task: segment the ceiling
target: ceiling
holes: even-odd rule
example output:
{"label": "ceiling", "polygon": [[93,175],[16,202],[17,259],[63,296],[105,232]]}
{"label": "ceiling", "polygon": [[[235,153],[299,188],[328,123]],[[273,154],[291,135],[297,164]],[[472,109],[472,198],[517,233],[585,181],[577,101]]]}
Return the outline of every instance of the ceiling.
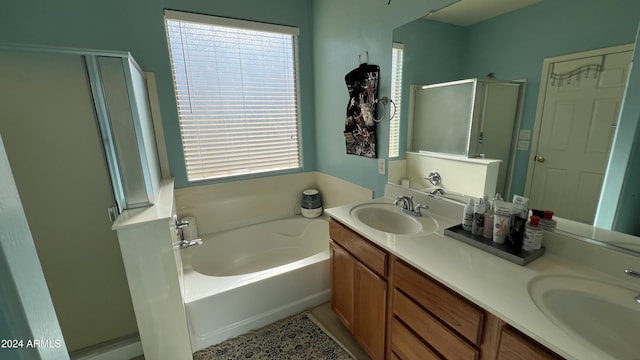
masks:
{"label": "ceiling", "polygon": [[460,0],[441,9],[432,10],[425,18],[429,19],[461,26],[468,26],[488,19],[500,15],[543,1],[544,0]]}

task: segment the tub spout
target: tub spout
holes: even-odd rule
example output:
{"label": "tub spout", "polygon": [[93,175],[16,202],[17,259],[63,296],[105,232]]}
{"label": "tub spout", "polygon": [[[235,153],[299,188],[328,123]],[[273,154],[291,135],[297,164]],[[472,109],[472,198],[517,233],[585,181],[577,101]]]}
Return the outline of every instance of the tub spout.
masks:
{"label": "tub spout", "polygon": [[180,249],[184,249],[195,245],[200,245],[204,242],[200,239],[195,239],[191,240],[180,240],[178,244],[178,246]]}

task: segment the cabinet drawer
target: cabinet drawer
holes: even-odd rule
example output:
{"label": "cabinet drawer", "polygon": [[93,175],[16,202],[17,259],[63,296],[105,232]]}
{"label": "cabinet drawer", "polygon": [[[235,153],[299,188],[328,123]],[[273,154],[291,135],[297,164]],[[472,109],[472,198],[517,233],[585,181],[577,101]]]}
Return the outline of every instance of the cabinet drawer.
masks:
{"label": "cabinet drawer", "polygon": [[394,289],[393,308],[394,314],[436,350],[447,359],[452,360],[473,360],[478,359],[478,351],[454,332],[437,320],[401,292]]}
{"label": "cabinet drawer", "polygon": [[562,358],[558,356],[536,342],[521,334],[517,331],[508,326],[503,326],[502,328],[497,358],[499,360],[557,360]]}
{"label": "cabinet drawer", "polygon": [[360,261],[376,273],[381,276],[386,278],[387,274],[387,256],[386,252],[380,249],[353,231],[331,218],[330,225],[330,237]]}
{"label": "cabinet drawer", "polygon": [[474,344],[480,345],[484,315],[483,311],[457,294],[427,276],[416,271],[398,260],[395,260],[394,269],[394,275],[395,286],[401,289],[411,297],[416,302],[424,307],[449,326]]}
{"label": "cabinet drawer", "polygon": [[441,358],[430,349],[408,329],[400,322],[395,318],[394,318],[391,325],[391,342],[392,358],[411,360],[411,359],[434,360],[440,360]]}

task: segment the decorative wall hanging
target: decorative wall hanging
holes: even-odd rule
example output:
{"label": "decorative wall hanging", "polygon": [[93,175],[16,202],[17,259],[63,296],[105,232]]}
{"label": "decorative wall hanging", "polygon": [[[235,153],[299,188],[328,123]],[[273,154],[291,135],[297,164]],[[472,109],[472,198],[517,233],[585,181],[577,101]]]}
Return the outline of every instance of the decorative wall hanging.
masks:
{"label": "decorative wall hanging", "polygon": [[557,81],[561,87],[566,80],[566,84],[570,84],[572,79],[580,80],[582,73],[586,78],[592,73],[595,80],[604,67],[604,56],[601,56],[601,64],[589,64],[581,66],[569,71],[562,73],[555,73],[555,64],[552,64],[550,75],[549,75],[552,80],[552,86],[555,86]]}
{"label": "decorative wall hanging", "polygon": [[359,67],[351,71],[345,76],[345,80],[350,97],[347,107],[344,134],[347,154],[351,154],[373,158],[377,158],[376,151],[376,146],[375,123],[374,121],[377,98],[380,71],[379,66],[362,63]]}

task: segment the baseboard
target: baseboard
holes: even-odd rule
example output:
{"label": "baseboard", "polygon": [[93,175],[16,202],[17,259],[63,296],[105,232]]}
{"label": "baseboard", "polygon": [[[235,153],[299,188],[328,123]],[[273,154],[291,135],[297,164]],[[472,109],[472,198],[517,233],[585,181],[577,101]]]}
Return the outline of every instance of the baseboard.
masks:
{"label": "baseboard", "polygon": [[98,345],[89,349],[86,349],[70,353],[70,360],[129,360],[143,355],[142,345],[139,336],[134,337],[107,343],[107,344]]}

